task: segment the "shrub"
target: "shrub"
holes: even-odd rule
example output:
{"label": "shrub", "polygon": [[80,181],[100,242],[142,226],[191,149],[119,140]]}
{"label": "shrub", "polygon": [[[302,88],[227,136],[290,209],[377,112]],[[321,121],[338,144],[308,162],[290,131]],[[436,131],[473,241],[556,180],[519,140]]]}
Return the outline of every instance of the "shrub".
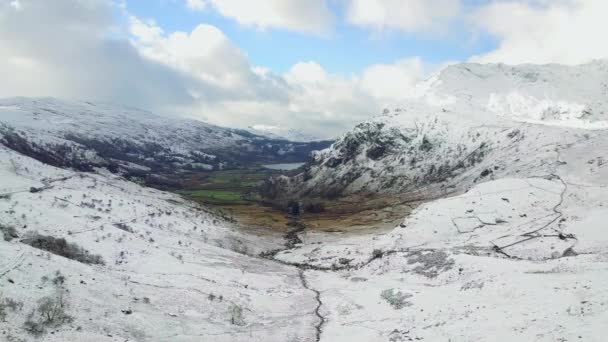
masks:
{"label": "shrub", "polygon": [[63,295],[60,294],[56,297],[44,297],[39,300],[39,305],[37,311],[44,324],[51,325],[64,323],[70,321],[71,317],[67,315],[64,309],[66,305]]}
{"label": "shrub", "polygon": [[8,226],[0,225],[0,231],[2,234],[5,241],[9,242],[13,240],[14,239],[19,237],[16,230],[13,226]]}
{"label": "shrub", "polygon": [[123,223],[114,223],[113,226],[117,228],[126,232],[133,233],[133,231],[127,224]]}
{"label": "shrub", "polygon": [[24,329],[29,333],[36,337],[40,336],[45,333],[45,329],[44,325],[39,322],[34,320],[33,318],[35,314],[35,311],[32,311],[27,317],[25,322],[24,323]]}
{"label": "shrub", "polygon": [[3,306],[6,308],[8,308],[12,311],[14,312],[19,311],[23,308],[23,303],[19,301],[10,298],[6,298],[1,304],[0,302],[0,307]]}
{"label": "shrub", "polygon": [[24,324],[24,329],[29,333],[35,336],[39,336],[45,333],[47,327],[57,327],[70,322],[74,319],[66,313],[67,303],[63,294],[60,290],[54,297],[44,297],[39,300],[37,308],[36,308],[29,313]]}
{"label": "shrub", "polygon": [[381,292],[381,297],[389,303],[394,309],[398,310],[412,305],[412,303],[406,300],[413,296],[410,294],[405,294],[400,291],[396,291],[393,289],[388,289]]}
{"label": "shrub", "polygon": [[35,248],[45,251],[86,264],[99,264],[103,266],[104,262],[101,256],[92,254],[88,251],[73,243],[68,243],[64,238],[56,238],[49,236],[41,235],[37,233],[33,233],[31,237],[25,238],[22,242]]}

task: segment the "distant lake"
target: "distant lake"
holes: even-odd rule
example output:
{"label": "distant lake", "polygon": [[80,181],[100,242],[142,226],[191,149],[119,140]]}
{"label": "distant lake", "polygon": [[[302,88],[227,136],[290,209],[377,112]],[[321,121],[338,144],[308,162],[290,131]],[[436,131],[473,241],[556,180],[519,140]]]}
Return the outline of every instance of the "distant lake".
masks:
{"label": "distant lake", "polygon": [[280,164],[267,164],[262,166],[265,167],[265,168],[275,170],[287,171],[296,169],[304,165],[306,163],[282,163]]}

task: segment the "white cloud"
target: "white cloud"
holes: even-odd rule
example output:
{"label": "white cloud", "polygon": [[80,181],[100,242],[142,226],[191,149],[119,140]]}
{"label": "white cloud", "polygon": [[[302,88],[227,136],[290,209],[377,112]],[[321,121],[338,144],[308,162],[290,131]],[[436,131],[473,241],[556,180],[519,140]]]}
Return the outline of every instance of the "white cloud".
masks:
{"label": "white cloud", "polygon": [[187,0],[187,6],[192,9],[201,10],[205,8],[207,4],[212,7],[223,16],[237,21],[240,25],[252,27],[263,30],[270,29],[284,29],[297,32],[323,35],[327,34],[330,30],[333,19],[333,15],[328,6],[325,0],[268,0],[258,1],[226,0]]}
{"label": "white cloud", "polygon": [[410,87],[424,76],[423,62],[418,59],[402,60],[393,64],[373,65],[358,75],[347,77],[328,73],[322,66],[313,61],[296,63],[284,75],[277,75],[264,68],[252,66],[244,53],[237,47],[218,29],[209,25],[199,25],[191,32],[180,32],[166,33],[153,22],[146,23],[132,17],[129,23],[134,45],[147,57],[195,77],[215,87],[212,96],[194,91],[198,100],[191,111],[200,113],[215,124],[244,127],[258,125],[278,126],[302,129],[320,136],[331,136],[348,129],[357,123],[380,111],[383,106],[395,103],[405,95]]}
{"label": "white cloud", "polygon": [[291,113],[297,113],[297,117],[305,121],[310,118],[313,124],[323,127],[327,126],[335,131],[343,131],[379,112],[384,108],[397,104],[406,97],[414,85],[422,80],[425,76],[424,66],[419,58],[401,60],[391,64],[379,64],[368,67],[359,74],[352,75],[348,77],[329,73],[316,62],[305,62],[296,64],[283,76],[290,87],[290,95],[289,108]]}
{"label": "white cloud", "polygon": [[130,32],[133,37],[133,43],[143,55],[153,60],[167,65],[220,88],[228,90],[236,88],[244,88],[251,85],[248,83],[258,76],[252,72],[248,61],[244,53],[232,44],[230,40],[220,30],[213,26],[204,24],[199,25],[191,32],[175,32],[168,35],[154,23],[145,23],[134,17],[130,17]]}
{"label": "white cloud", "polygon": [[362,88],[368,93],[379,100],[394,101],[404,98],[407,93],[419,82],[425,77],[426,73],[422,60],[418,58],[412,58],[398,61],[392,64],[379,64],[370,66],[362,73],[361,82]]}
{"label": "white cloud", "polygon": [[0,95],[5,96],[54,96],[58,97],[94,99],[138,106],[156,106],[162,97],[164,103],[182,104],[191,100],[185,89],[190,77],[175,72],[164,66],[141,58],[139,54],[127,41],[105,39],[114,26],[112,8],[108,2],[99,0],[56,0],[52,1],[32,0],[22,2],[19,11],[9,2],[0,2],[0,21],[2,25],[0,32],[0,83]]}
{"label": "white cloud", "polygon": [[348,22],[354,25],[362,27],[370,28],[377,31],[382,31],[392,29],[407,33],[424,32],[426,33],[443,31],[446,24],[459,15],[461,6],[460,0],[347,0],[346,18]]}
{"label": "white cloud", "polygon": [[[153,22],[130,17],[126,28],[117,27],[112,6],[105,0],[29,0],[18,11],[8,2],[0,2],[0,60],[0,95],[5,96],[43,96],[111,102],[144,108],[161,114],[184,115],[231,127],[262,125],[301,129],[306,132],[323,137],[335,136],[380,111],[386,105],[398,100],[412,82],[423,76],[422,63],[418,60],[406,60],[387,65],[375,65],[357,74],[346,76],[332,74],[315,62],[296,63],[286,74],[279,75],[265,68],[252,65],[244,52],[216,27],[204,24],[199,25],[189,32],[167,32]],[[118,38],[127,35],[129,39]]]}
{"label": "white cloud", "polygon": [[608,22],[605,17],[608,12],[608,1],[602,0],[555,0],[551,1],[541,0],[529,1],[497,1],[481,8],[472,16],[471,20],[477,28],[492,35],[499,40],[499,46],[496,50],[470,59],[479,62],[502,62],[511,64],[528,63],[547,63],[578,64],[587,62],[591,60],[608,57],[608,46],[605,42],[605,32],[608,32]]}

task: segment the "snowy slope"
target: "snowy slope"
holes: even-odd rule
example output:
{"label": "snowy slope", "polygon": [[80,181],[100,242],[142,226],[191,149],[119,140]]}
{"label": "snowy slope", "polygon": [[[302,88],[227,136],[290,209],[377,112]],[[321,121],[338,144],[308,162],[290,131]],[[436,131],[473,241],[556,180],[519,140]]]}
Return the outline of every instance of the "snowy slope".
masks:
{"label": "snowy slope", "polygon": [[[463,195],[433,201],[420,207],[397,228],[390,232],[337,239],[311,232],[302,235],[303,245],[276,257],[291,263],[311,263],[317,270],[308,275],[310,285],[320,291],[326,323],[323,330],[324,341],[410,341],[415,340],[452,341],[548,341],[567,340],[604,341],[603,328],[608,322],[608,291],[604,285],[608,277],[608,232],[603,223],[608,217],[608,197],[606,193],[608,169],[587,161],[584,151],[590,148],[606,151],[608,143],[599,144],[581,144],[562,154],[563,161],[552,163],[554,177],[522,178],[507,178],[479,184]],[[333,272],[321,271],[333,268],[341,270]]]}
{"label": "snowy slope", "polygon": [[595,128],[608,128],[608,105],[605,100],[608,95],[608,60],[599,60],[586,64],[577,66],[549,65],[524,65],[512,66],[501,64],[461,64],[449,66],[436,75],[417,87],[410,95],[411,100],[420,101],[432,106],[439,106],[461,112],[468,117],[480,118],[495,116],[521,121],[574,127]]}
{"label": "snowy slope", "polygon": [[[10,337],[28,340],[33,338],[22,329],[28,313],[36,306],[39,299],[54,293],[58,286],[51,281],[58,270],[65,278],[63,285],[68,305],[66,311],[75,320],[44,335],[44,341],[196,341],[213,336],[213,341],[282,341],[288,337],[294,341],[310,341],[316,318],[311,313],[315,308],[314,293],[302,287],[299,273],[296,269],[245,254],[255,255],[264,250],[280,247],[282,238],[260,238],[239,232],[234,225],[205,209],[171,194],[145,188],[112,175],[80,173],[53,168],[0,146],[0,225],[15,227],[19,237],[9,242],[0,239],[0,302],[8,298],[23,303],[23,309],[7,312],[7,317],[0,327],[0,341]],[[59,238],[64,238],[103,258],[105,265],[90,266],[33,248],[21,242],[33,231]],[[231,323],[233,307],[242,307],[242,319]],[[31,187],[47,189],[32,194]]]}
{"label": "snowy slope", "polygon": [[[581,140],[570,140],[566,129],[562,134],[565,139],[532,149],[532,154],[546,150],[546,155],[539,158],[542,163],[529,169],[512,170],[504,178],[499,171],[479,181],[463,194],[430,201],[417,208],[400,226],[389,232],[355,236],[308,232],[300,235],[303,243],[290,251],[279,253],[276,258],[292,264],[307,264],[316,269],[308,275],[309,285],[321,293],[324,341],[411,341],[418,340],[441,341],[560,341],[604,341],[603,328],[608,322],[608,290],[604,285],[608,278],[608,231],[604,223],[608,218],[608,136],[602,132],[579,133]],[[542,132],[549,135],[557,128],[545,127]],[[523,159],[528,152],[522,148],[516,155]],[[509,170],[509,155],[504,155]]]}

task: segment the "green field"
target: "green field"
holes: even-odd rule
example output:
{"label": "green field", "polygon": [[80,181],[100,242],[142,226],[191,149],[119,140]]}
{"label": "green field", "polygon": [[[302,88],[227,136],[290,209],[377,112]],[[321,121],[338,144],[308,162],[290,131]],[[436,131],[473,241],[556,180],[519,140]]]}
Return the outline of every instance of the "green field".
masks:
{"label": "green field", "polygon": [[244,188],[252,188],[259,185],[272,174],[267,170],[249,169],[251,170],[239,170],[217,171],[210,173],[209,177],[205,181],[210,185],[219,185],[224,187],[237,188],[241,189]]}
{"label": "green field", "polygon": [[193,174],[187,179],[183,180],[185,190],[179,190],[178,193],[191,198],[196,201],[220,205],[244,204],[248,204],[255,201],[256,188],[272,175],[277,173],[276,171],[260,168],[251,168],[242,170],[227,170]]}
{"label": "green field", "polygon": [[244,198],[242,193],[233,191],[219,190],[187,190],[185,191],[179,191],[180,194],[190,197],[196,200],[207,202],[218,203],[243,203],[247,201]]}

